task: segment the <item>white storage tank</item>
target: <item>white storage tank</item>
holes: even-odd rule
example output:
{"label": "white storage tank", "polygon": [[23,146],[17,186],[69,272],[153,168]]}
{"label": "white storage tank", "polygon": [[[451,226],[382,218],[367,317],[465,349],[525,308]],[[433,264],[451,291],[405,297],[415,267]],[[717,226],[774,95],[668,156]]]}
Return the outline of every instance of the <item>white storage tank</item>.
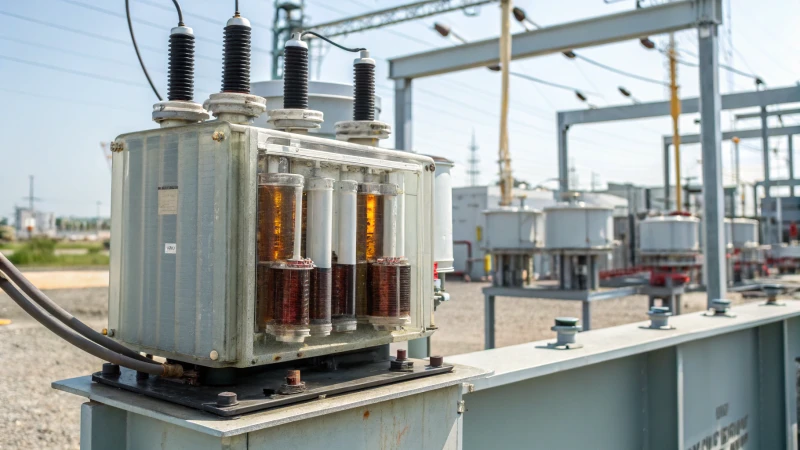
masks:
{"label": "white storage tank", "polygon": [[[324,121],[319,129],[309,129],[309,134],[313,136],[335,138],[335,123],[342,121],[352,121],[353,107],[353,86],[349,84],[314,81],[309,81],[308,87],[309,99],[309,109],[324,112]],[[251,83],[251,94],[267,98],[267,110],[281,109],[283,104],[283,80],[270,80]],[[268,128],[274,128],[268,121],[268,114],[264,113],[254,120],[254,126]],[[379,120],[381,109],[381,97],[375,96],[375,118]]]}
{"label": "white storage tank", "polygon": [[739,249],[747,247],[757,246],[759,241],[758,238],[758,221],[753,219],[737,218],[732,220],[732,243],[735,248]]}
{"label": "white storage tank", "polygon": [[434,255],[434,260],[437,264],[437,272],[445,273],[454,271],[453,241],[452,200],[452,182],[451,169],[455,164],[446,158],[435,156],[430,156],[435,162],[434,195],[434,243],[433,247]]}
{"label": "white storage tank", "polygon": [[545,226],[543,214],[540,210],[514,207],[501,207],[497,209],[484,211],[486,223],[485,242],[484,248],[489,251],[498,250],[535,250],[543,246],[545,233]]}
{"label": "white storage tank", "polygon": [[[733,224],[732,219],[726,218],[723,222],[724,237],[726,249],[730,250],[733,249]],[[701,218],[699,221],[699,240],[700,246],[702,251],[704,243],[704,238],[703,229],[704,223]]]}
{"label": "white storage tank", "polygon": [[650,217],[642,221],[639,226],[640,235],[639,244],[640,251],[646,253],[695,253],[700,251],[699,230],[700,220],[693,216],[671,215]]}
{"label": "white storage tank", "polygon": [[587,205],[581,202],[557,204],[544,209],[545,221],[545,247],[549,250],[576,250],[589,249],[593,250],[610,249],[613,243],[613,226],[612,209],[606,207]]}

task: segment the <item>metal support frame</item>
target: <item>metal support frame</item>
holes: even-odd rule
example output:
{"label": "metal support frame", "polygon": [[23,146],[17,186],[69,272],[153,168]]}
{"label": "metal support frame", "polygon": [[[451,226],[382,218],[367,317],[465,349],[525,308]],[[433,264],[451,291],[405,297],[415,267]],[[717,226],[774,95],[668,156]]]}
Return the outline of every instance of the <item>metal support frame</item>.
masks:
{"label": "metal support frame", "polygon": [[721,136],[720,123],[721,101],[719,91],[718,48],[718,24],[709,21],[698,28],[699,66],[699,84],[702,95],[700,99],[700,121],[703,166],[702,170],[704,187],[703,192],[704,233],[705,281],[707,289],[707,303],[710,308],[713,299],[725,299],[727,292],[726,247],[723,222],[725,215],[724,206],[721,155]]}
{"label": "metal support frame", "polygon": [[[766,116],[784,116],[789,115],[800,114],[800,107],[795,109],[777,110],[768,112]],[[735,115],[735,120],[740,120],[756,118],[761,118],[761,112],[757,112],[755,113],[751,113],[739,114]]]}
{"label": "metal support frame", "polygon": [[582,329],[587,332],[592,327],[591,323],[592,303],[602,301],[640,294],[641,286],[630,286],[612,289],[602,289],[593,291],[585,290],[570,290],[539,287],[526,288],[504,287],[491,286],[483,289],[485,301],[484,306],[484,349],[495,348],[495,337],[496,297],[506,297],[578,301],[582,302]]}
{"label": "metal support frame", "polygon": [[411,151],[413,143],[412,130],[412,80],[410,79],[401,79],[395,80],[395,125],[394,129],[395,143],[394,148],[402,150]]}
{"label": "metal support frame", "polygon": [[[673,136],[669,135],[664,135],[662,139],[663,143],[664,173],[665,205],[665,209],[669,209],[669,194],[671,177],[670,154],[670,150],[673,140]],[[780,136],[789,136],[790,178],[794,180],[792,136],[795,134],[800,134],[800,126],[791,126],[789,127],[776,127],[767,129],[767,135],[771,137]],[[732,140],[735,136],[741,139],[748,139],[759,138],[763,136],[762,130],[760,129],[736,130],[723,132],[721,137],[722,141]],[[694,144],[701,143],[701,134],[687,134],[680,137],[681,144]],[[765,179],[771,183],[775,180],[767,179],[768,173],[765,172]]]}
{"label": "metal support frame", "polygon": [[[719,0],[684,0],[649,7],[536,29],[531,31],[515,34],[512,43],[512,60],[539,56],[568,50],[600,45],[653,35],[693,28],[711,12],[711,19],[717,22],[722,20]],[[497,64],[499,60],[499,38],[490,38],[453,47],[433,50],[390,60],[390,78],[395,79],[424,77]]]}

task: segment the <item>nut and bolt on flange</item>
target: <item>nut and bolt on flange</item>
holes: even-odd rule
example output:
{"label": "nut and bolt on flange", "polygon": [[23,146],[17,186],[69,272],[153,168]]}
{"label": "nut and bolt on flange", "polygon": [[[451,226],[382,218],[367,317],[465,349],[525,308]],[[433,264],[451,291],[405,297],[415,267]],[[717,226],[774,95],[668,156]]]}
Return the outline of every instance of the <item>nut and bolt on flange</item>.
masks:
{"label": "nut and bolt on flange", "polygon": [[555,320],[555,325],[550,329],[557,332],[557,338],[556,342],[548,344],[548,348],[561,349],[570,349],[581,348],[582,344],[577,343],[576,340],[577,333],[581,331],[582,327],[579,323],[579,319],[572,317],[557,317]]}
{"label": "nut and bolt on flange", "polygon": [[407,350],[401,349],[397,349],[397,355],[395,360],[390,361],[390,370],[394,371],[398,371],[409,372],[413,371],[413,361],[408,360],[407,355]]}
{"label": "nut and bolt on flange", "polygon": [[762,286],[762,291],[767,295],[767,301],[761,305],[764,306],[785,306],[785,303],[779,302],[777,300],[777,296],[783,293],[785,289],[783,285],[779,284],[768,284]]}
{"label": "nut and bolt on flange", "polygon": [[238,400],[237,394],[233,392],[222,392],[217,395],[216,405],[220,407],[228,407],[237,405],[239,403]]}
{"label": "nut and bolt on flange", "polygon": [[429,362],[431,367],[433,368],[437,368],[442,367],[443,363],[444,363],[443,358],[443,356],[431,356]]}
{"label": "nut and bolt on flange", "polygon": [[669,318],[673,315],[669,307],[663,306],[653,306],[647,313],[651,320],[651,325],[640,327],[646,329],[669,330],[676,328],[669,324]]}
{"label": "nut and bolt on flange", "polygon": [[713,317],[721,316],[726,317],[737,317],[732,313],[730,311],[730,307],[731,303],[730,300],[724,299],[716,299],[711,301],[711,306],[708,311],[703,315]]}
{"label": "nut and bolt on flange", "polygon": [[103,363],[101,372],[102,376],[109,377],[118,377],[121,373],[120,366],[116,364],[110,363]]}
{"label": "nut and bolt on flange", "polygon": [[288,395],[300,393],[306,391],[306,386],[305,382],[301,381],[301,374],[300,370],[288,370],[286,374],[285,383],[281,385],[281,388],[279,389],[279,393],[284,395]]}

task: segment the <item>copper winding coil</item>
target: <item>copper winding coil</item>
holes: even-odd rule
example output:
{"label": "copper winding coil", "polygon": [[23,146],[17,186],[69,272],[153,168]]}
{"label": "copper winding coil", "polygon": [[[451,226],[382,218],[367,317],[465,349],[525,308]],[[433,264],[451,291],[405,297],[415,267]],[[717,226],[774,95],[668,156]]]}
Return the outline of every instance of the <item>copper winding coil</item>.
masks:
{"label": "copper winding coil", "polygon": [[410,316],[410,295],[411,289],[410,266],[405,258],[381,258],[374,263],[370,264],[370,277],[372,294],[368,306],[368,315],[375,317],[400,318]]}

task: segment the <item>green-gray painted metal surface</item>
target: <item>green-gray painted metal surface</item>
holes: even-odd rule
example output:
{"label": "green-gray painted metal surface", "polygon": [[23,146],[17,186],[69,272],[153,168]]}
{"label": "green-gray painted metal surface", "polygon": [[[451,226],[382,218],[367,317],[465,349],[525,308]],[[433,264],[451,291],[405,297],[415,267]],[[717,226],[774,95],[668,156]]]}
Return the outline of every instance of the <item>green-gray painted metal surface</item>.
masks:
{"label": "green-gray painted metal surface", "polygon": [[[429,336],[432,332],[433,288],[433,257],[431,252],[433,236],[433,160],[426,156],[339,141],[217,121],[130,133],[118,137],[114,144],[112,187],[112,225],[109,310],[109,331],[114,338],[139,351],[181,361],[213,367],[246,367],[352,350]],[[365,326],[352,333],[309,338],[303,343],[279,343],[255,329],[255,263],[257,196],[257,174],[276,156],[290,159],[292,173],[310,177],[316,163],[322,176],[339,180],[344,174],[350,179],[363,182],[369,171],[403,177],[405,189],[405,255],[412,264],[412,294],[411,323],[399,332],[380,332]]]}
{"label": "green-gray painted metal surface", "polygon": [[554,339],[449,357],[447,361],[494,370],[493,375],[475,381],[475,392],[464,396],[468,411],[464,424],[464,449],[481,449],[493,446],[539,449],[563,448],[634,449],[797,449],[797,368],[793,358],[800,356],[800,302],[790,300],[785,307],[762,306],[754,303],[733,308],[737,317],[707,317],[699,313],[682,315],[670,319],[675,330],[640,329],[646,322],[580,333],[576,338],[583,348],[572,350],[551,350],[546,345]]}

